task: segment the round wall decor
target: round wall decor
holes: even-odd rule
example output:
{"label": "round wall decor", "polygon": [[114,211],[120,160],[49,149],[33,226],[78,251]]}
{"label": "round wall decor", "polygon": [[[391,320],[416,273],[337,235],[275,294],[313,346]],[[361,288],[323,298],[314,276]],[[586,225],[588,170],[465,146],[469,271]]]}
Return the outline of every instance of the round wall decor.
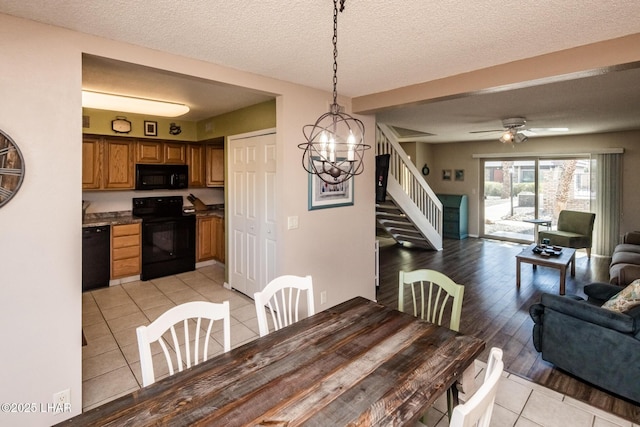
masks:
{"label": "round wall decor", "polygon": [[23,157],[18,147],[12,139],[0,129],[0,207],[9,202],[19,189],[23,181],[25,169]]}

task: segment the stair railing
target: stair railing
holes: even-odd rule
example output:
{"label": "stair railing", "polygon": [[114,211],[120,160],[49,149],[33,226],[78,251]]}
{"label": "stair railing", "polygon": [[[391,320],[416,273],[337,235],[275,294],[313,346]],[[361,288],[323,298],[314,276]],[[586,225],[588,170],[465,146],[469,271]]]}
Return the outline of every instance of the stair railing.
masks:
{"label": "stair railing", "polygon": [[442,204],[436,195],[426,182],[416,167],[411,161],[406,154],[387,125],[382,124],[378,124],[376,135],[376,154],[390,154],[389,171],[389,177],[393,177],[400,185],[405,192],[413,201],[430,225],[437,231],[439,235],[442,235]]}

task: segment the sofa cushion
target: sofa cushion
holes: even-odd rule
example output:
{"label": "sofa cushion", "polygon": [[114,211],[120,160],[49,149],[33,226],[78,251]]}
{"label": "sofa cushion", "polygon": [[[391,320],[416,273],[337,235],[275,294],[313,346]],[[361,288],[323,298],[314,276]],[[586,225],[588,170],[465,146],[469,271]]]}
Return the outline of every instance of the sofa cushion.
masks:
{"label": "sofa cushion", "polygon": [[628,252],[640,254],[640,245],[627,243],[621,243],[616,246],[614,250],[614,254],[620,252]]}
{"label": "sofa cushion", "polygon": [[617,286],[625,287],[636,279],[640,278],[640,264],[627,264],[621,263],[610,266],[610,283]]}
{"label": "sofa cushion", "polygon": [[626,312],[636,306],[640,306],[640,279],[637,279],[617,294],[603,304],[602,307],[609,310],[619,312]]}
{"label": "sofa cushion", "polygon": [[640,264],[640,251],[639,253],[623,251],[621,252],[615,251],[612,257],[611,265],[622,264]]}

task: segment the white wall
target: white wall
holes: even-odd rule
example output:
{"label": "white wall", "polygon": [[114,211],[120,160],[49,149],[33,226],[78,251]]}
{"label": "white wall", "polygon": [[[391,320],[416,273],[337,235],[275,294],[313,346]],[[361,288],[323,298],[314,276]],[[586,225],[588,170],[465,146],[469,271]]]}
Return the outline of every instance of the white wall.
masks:
{"label": "white wall", "polygon": [[[307,212],[307,177],[301,166],[301,152],[296,145],[303,141],[302,126],[313,122],[326,109],[331,96],[327,93],[206,63],[0,15],[0,56],[4,61],[0,76],[0,127],[14,139],[23,152],[27,171],[22,189],[9,204],[0,209],[0,327],[4,350],[0,356],[0,402],[21,402],[50,403],[53,393],[70,387],[73,406],[71,415],[0,413],[0,425],[49,425],[81,412],[81,129],[81,56],[84,52],[277,94],[278,170],[281,191],[278,200],[280,273],[303,273],[313,275],[317,291],[328,290],[328,307],[356,294],[374,299],[373,272],[374,217],[373,200],[374,156],[370,149],[364,174],[355,180],[355,206]],[[300,215],[300,229],[285,230],[286,216]],[[372,144],[374,133],[373,118],[362,117],[367,128],[367,140]]]}
{"label": "white wall", "polygon": [[[81,383],[81,212],[78,208],[81,204],[81,145],[81,58],[79,50],[69,33],[0,15],[0,55],[3,65],[0,74],[0,126],[19,146],[24,157],[26,172],[22,188],[10,202],[0,209],[0,323],[2,342],[0,357],[0,402],[47,404],[51,402],[53,393],[69,388],[77,404],[73,409],[75,414],[80,411]],[[47,413],[3,413],[0,413],[0,425],[49,425],[63,420],[66,416]]]}

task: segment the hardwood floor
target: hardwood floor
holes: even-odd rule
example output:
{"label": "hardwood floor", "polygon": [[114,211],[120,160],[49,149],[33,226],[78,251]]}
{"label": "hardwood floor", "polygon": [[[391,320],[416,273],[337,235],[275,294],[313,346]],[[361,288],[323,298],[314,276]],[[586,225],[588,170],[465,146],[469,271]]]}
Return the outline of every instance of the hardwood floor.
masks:
{"label": "hardwood floor", "polygon": [[[380,283],[377,295],[378,302],[397,308],[398,271],[427,268],[443,272],[456,282],[465,285],[465,291],[460,332],[476,336],[486,341],[486,348],[480,359],[486,361],[490,347],[496,346],[504,350],[505,370],[634,422],[640,424],[640,406],[602,391],[555,368],[549,363],[542,360],[532,343],[532,332],[533,324],[528,311],[529,307],[539,301],[542,292],[558,293],[560,273],[557,269],[539,267],[534,271],[529,264],[522,264],[522,282],[520,291],[516,290],[516,266],[515,257],[526,245],[474,238],[459,240],[445,239],[443,251],[429,251],[401,246],[381,231],[378,236],[379,243]],[[576,277],[567,274],[566,293],[585,296],[582,290],[584,285],[594,281],[608,281],[609,258],[592,257],[589,261],[583,249],[576,254]]]}

